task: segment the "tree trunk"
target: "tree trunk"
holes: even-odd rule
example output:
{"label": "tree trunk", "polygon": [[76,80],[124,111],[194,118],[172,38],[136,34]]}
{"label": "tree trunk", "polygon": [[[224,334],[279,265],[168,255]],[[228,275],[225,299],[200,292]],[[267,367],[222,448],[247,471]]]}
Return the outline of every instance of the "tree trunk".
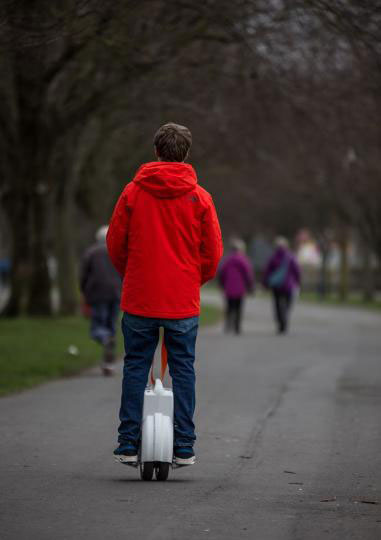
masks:
{"label": "tree trunk", "polygon": [[77,313],[78,303],[78,281],[75,246],[75,235],[73,229],[73,202],[66,197],[61,203],[57,205],[55,214],[56,224],[56,253],[58,269],[58,285],[60,302],[59,305],[59,310],[62,315],[69,315]]}
{"label": "tree trunk", "polygon": [[30,315],[42,315],[47,316],[52,314],[51,289],[51,282],[48,269],[48,243],[47,239],[48,227],[48,202],[47,189],[44,184],[36,185],[36,190],[32,198],[32,229],[31,252],[31,269],[29,295],[27,306],[27,313]]}
{"label": "tree trunk", "polygon": [[321,255],[320,276],[318,287],[318,294],[322,301],[326,296],[329,292],[330,287],[329,280],[329,271],[328,267],[329,255],[330,248],[329,247],[329,243],[324,240],[319,242],[319,246]]}
{"label": "tree trunk", "polygon": [[347,231],[342,231],[339,241],[340,257],[339,282],[339,299],[343,302],[347,300],[348,296],[349,282],[349,270],[348,247],[348,240]]}
{"label": "tree trunk", "polygon": [[363,258],[362,278],[363,298],[363,302],[369,302],[373,301],[374,297],[374,280],[372,262],[372,253],[368,245],[364,245]]}
{"label": "tree trunk", "polygon": [[29,217],[30,207],[27,194],[22,197],[17,197],[17,193],[13,193],[11,197],[5,202],[4,207],[10,226],[12,232],[11,265],[10,288],[10,296],[2,315],[13,317],[20,316],[25,309],[27,299],[30,268],[29,254],[30,250]]}

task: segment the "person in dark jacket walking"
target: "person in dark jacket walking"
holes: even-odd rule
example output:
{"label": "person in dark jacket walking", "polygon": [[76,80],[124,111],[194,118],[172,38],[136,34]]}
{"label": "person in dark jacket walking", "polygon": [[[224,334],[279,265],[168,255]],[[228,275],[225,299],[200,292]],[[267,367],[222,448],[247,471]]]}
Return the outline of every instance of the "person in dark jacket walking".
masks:
{"label": "person in dark jacket walking", "polygon": [[272,291],[274,306],[274,314],[278,329],[278,334],[283,334],[287,332],[289,324],[289,316],[292,302],[296,292],[300,286],[300,268],[295,258],[289,249],[287,239],[282,237],[278,237],[275,242],[276,248],[267,265],[264,273],[263,282],[264,286]]}
{"label": "person in dark jacket walking", "polygon": [[218,275],[219,283],[223,290],[226,302],[225,315],[225,332],[233,331],[238,335],[241,331],[241,327],[243,303],[245,295],[246,295],[254,290],[254,275],[252,265],[249,259],[245,254],[245,245],[243,241],[239,239],[232,239],[230,243],[230,253],[223,259],[219,269]]}
{"label": "person in dark jacket walking", "polygon": [[90,333],[92,338],[103,346],[103,356],[102,371],[104,375],[112,375],[115,361],[115,326],[118,315],[121,289],[121,280],[109,257],[106,244],[107,226],[102,226],[96,234],[96,243],[86,250],[82,260],[80,278],[80,286],[86,302],[90,307],[91,320]]}

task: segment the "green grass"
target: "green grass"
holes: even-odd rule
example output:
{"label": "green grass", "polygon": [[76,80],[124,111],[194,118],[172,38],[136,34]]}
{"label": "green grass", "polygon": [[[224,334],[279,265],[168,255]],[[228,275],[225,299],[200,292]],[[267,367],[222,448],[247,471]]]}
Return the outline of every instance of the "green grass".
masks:
{"label": "green grass", "polygon": [[[324,306],[331,306],[339,308],[354,308],[377,311],[381,310],[381,299],[378,295],[373,301],[364,301],[362,295],[359,293],[350,293],[346,301],[341,301],[337,294],[332,293],[328,295],[323,299],[315,292],[303,292],[303,290],[297,300],[298,301]],[[268,290],[260,289],[256,292],[256,296],[262,298],[270,298],[270,294]]]}
{"label": "green grass", "polygon": [[[75,317],[0,319],[0,396],[30,388],[48,380],[75,375],[87,368],[99,363],[101,352],[100,347],[89,338],[89,321],[81,317]],[[221,315],[219,308],[207,305],[202,307],[201,326],[216,323]],[[118,332],[118,351],[121,355],[123,349],[121,332]],[[72,344],[78,348],[78,355],[70,354],[69,348]]]}
{"label": "green grass", "polygon": [[222,315],[221,309],[215,306],[204,304],[201,309],[200,324],[201,326],[205,326],[212,325],[218,322],[220,319]]}
{"label": "green grass", "polygon": [[339,298],[337,294],[329,294],[323,300],[316,292],[302,292],[300,299],[302,301],[316,303],[323,306],[325,305],[334,306],[342,308],[346,308],[351,307],[372,310],[381,310],[381,299],[377,298],[372,301],[364,301],[361,294],[351,293],[345,301],[343,301]]}

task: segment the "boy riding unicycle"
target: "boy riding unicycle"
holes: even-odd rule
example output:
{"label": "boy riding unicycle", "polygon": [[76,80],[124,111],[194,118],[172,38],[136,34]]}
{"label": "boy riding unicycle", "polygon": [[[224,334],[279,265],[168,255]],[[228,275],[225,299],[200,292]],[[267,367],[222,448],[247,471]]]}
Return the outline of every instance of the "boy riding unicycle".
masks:
{"label": "boy riding unicycle", "polygon": [[200,286],[214,277],[222,252],[221,232],[212,198],[197,182],[197,176],[192,166],[185,163],[192,143],[191,133],[186,127],[171,123],[162,126],[153,138],[157,160],[141,166],[132,181],[124,189],[114,209],[107,236],[107,245],[111,260],[123,279],[121,308],[124,313],[122,323],[125,348],[118,447],[113,453],[122,463],[137,464],[141,430],[144,393],[150,368],[159,337],[159,328],[163,326],[174,399],[174,462],[178,465],[192,465],[195,461],[193,446],[196,439],[193,417],[195,408],[195,349],[200,309]]}

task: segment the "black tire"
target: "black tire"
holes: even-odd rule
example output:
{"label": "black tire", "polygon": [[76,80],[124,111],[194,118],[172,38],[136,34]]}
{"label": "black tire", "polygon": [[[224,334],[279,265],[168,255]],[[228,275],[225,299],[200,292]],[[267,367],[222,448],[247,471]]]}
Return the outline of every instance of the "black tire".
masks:
{"label": "black tire", "polygon": [[152,462],[145,462],[140,464],[140,475],[142,480],[147,481],[151,481],[153,477],[154,469],[154,463]]}
{"label": "black tire", "polygon": [[157,481],[166,481],[168,477],[170,464],[166,462],[159,462],[155,469],[155,473]]}

